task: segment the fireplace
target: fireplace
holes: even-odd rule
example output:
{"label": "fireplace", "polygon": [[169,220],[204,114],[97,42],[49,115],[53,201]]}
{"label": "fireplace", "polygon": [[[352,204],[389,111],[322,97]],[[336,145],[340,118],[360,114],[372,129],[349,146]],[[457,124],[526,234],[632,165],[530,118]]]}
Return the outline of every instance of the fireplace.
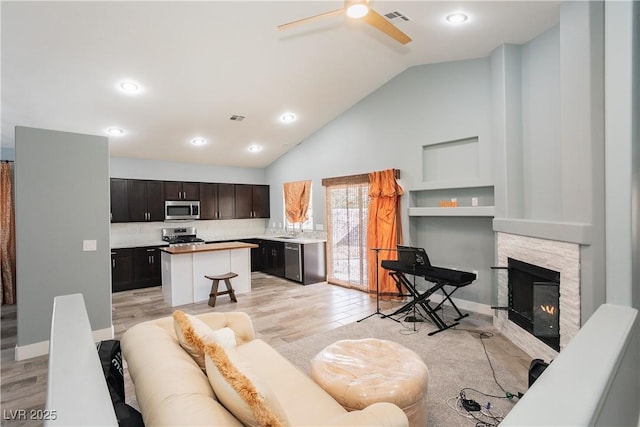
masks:
{"label": "fireplace", "polygon": [[[496,271],[495,276],[497,287],[495,297],[496,306],[509,307],[508,272],[509,258],[558,272],[559,286],[551,285],[545,289],[559,294],[559,304],[557,310],[559,326],[547,329],[555,330],[560,334],[559,343],[560,350],[564,349],[580,329],[580,244],[498,232],[496,242],[496,265],[506,267]],[[494,310],[494,324],[499,332],[533,358],[554,359],[560,352],[533,334],[546,335],[536,328],[534,332],[530,332],[509,318],[509,310]],[[540,305],[553,312],[547,303],[536,304],[541,311]],[[536,282],[555,282],[544,277]],[[535,313],[531,307],[531,318],[544,313]],[[537,322],[538,326],[545,324]]]}
{"label": "fireplace", "polygon": [[556,271],[508,257],[508,319],[516,324],[555,350],[560,351],[560,335],[559,324],[560,314],[559,297],[560,273]]}

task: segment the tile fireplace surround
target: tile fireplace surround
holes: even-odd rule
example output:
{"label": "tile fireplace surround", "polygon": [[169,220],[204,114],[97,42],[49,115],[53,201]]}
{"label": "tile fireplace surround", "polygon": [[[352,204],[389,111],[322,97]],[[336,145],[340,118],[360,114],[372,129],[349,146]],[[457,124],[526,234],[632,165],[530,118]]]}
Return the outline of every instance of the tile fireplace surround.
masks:
{"label": "tile fireplace surround", "polygon": [[[580,327],[580,249],[578,244],[548,240],[498,232],[497,237],[497,267],[507,267],[508,257],[560,272],[560,347],[562,350],[577,333]],[[558,353],[550,347],[508,319],[508,311],[496,310],[494,316],[493,323],[501,333],[533,358],[540,358],[548,361],[557,357]],[[508,275],[506,270],[497,270],[498,305],[505,307],[508,303]]]}

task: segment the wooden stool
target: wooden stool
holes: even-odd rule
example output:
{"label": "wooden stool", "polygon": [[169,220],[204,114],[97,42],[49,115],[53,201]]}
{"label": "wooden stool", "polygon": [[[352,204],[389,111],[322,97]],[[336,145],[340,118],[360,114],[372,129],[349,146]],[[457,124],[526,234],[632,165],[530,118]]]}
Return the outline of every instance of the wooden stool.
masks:
{"label": "wooden stool", "polygon": [[[229,280],[238,276],[238,274],[231,272],[225,274],[212,276],[205,275],[205,278],[212,280],[212,286],[209,300],[208,305],[215,308],[216,299],[218,295],[222,295],[229,294],[232,302],[237,302],[234,290]],[[224,280],[227,291],[218,292],[219,280]]]}

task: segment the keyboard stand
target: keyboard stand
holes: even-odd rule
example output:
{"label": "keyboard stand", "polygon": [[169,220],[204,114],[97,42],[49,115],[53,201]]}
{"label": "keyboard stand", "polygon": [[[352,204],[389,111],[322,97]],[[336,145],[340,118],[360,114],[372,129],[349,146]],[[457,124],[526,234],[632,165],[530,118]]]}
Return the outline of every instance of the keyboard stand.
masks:
{"label": "keyboard stand", "polygon": [[[460,276],[464,280],[456,282],[457,281],[446,280],[423,274],[414,268],[404,266],[395,261],[382,261],[382,267],[391,270],[390,275],[396,283],[399,289],[403,286],[407,289],[413,299],[392,313],[383,317],[390,317],[407,311],[417,306],[421,308],[431,320],[438,329],[429,333],[429,337],[459,324],[459,320],[469,315],[461,313],[459,309],[450,296],[459,288],[466,286],[472,283],[476,278],[475,274],[440,268],[436,267],[429,270],[436,274]],[[451,304],[456,311],[458,316],[453,323],[448,324],[439,316],[437,312],[447,300]],[[425,291],[420,293],[412,282],[408,280],[405,274],[420,275],[433,284],[430,288]],[[429,298],[441,289],[444,297],[440,303],[433,306]],[[452,287],[453,289],[449,291],[444,287]]]}

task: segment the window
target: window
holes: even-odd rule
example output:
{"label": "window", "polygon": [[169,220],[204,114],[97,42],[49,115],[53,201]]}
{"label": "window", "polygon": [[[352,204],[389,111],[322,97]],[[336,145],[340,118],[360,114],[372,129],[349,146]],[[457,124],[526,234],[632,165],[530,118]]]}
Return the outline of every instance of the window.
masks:
{"label": "window", "polygon": [[[299,223],[291,223],[288,219],[286,213],[284,216],[284,222],[285,230],[306,230],[313,231],[313,191],[312,186],[310,186],[309,197],[310,202],[307,209],[307,220],[301,224]],[[286,210],[286,203],[283,189],[283,212],[287,211]]]}
{"label": "window", "polygon": [[368,292],[367,255],[367,220],[369,199],[368,194],[368,181],[362,182],[349,182],[326,186],[327,196],[327,228],[328,282]]}

